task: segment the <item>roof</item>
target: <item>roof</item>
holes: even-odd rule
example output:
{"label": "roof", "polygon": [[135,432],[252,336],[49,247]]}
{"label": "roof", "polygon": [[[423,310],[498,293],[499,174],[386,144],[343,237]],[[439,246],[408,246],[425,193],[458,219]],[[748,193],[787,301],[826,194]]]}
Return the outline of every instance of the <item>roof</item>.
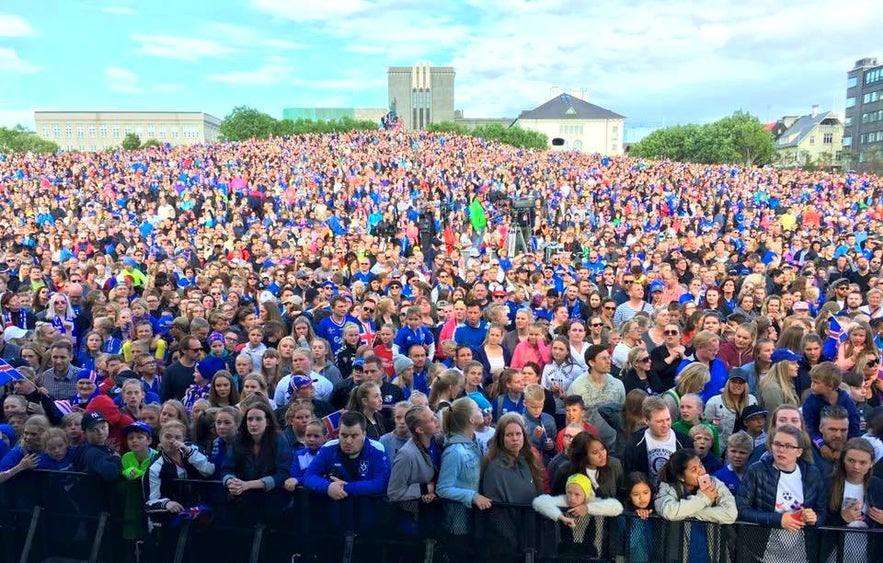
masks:
{"label": "roof", "polygon": [[797,147],[820,125],[827,120],[833,120],[833,123],[823,123],[827,125],[840,124],[839,120],[834,112],[825,112],[814,115],[806,115],[801,117],[780,135],[776,144],[777,148]]}
{"label": "roof", "polygon": [[519,119],[620,119],[625,119],[625,117],[612,111],[590,103],[569,94],[561,94],[532,110],[526,110],[519,115]]}

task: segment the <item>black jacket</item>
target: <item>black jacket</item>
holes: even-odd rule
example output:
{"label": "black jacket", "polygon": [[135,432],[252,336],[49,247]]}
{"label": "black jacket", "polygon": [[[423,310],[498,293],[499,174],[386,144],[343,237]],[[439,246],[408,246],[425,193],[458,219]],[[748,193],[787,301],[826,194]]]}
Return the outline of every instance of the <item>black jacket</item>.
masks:
{"label": "black jacket", "polygon": [[[627,475],[632,472],[637,471],[650,475],[647,445],[645,435],[648,429],[644,428],[633,433],[625,447],[622,458],[624,473]],[[687,448],[692,448],[693,442],[689,436],[672,430],[675,434],[676,440],[676,450]]]}

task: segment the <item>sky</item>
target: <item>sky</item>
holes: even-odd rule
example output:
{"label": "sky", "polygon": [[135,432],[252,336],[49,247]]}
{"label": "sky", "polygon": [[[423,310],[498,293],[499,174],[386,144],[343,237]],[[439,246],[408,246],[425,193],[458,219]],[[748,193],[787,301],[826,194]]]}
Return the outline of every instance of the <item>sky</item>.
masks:
{"label": "sky", "polygon": [[883,11],[881,0],[743,0],[739,1],[529,0],[155,0],[39,0],[32,2],[0,0],[0,125],[34,125],[33,110],[132,110],[203,111],[222,118],[235,106],[248,105],[280,118],[284,107],[388,107],[386,67],[425,63],[456,68],[455,107],[470,117],[512,117],[540,105],[562,89],[627,117],[626,130],[648,129],[678,123],[707,123],[741,108],[768,122],[785,115],[810,113],[812,104],[843,114],[847,71],[862,57],[883,57],[879,28]]}

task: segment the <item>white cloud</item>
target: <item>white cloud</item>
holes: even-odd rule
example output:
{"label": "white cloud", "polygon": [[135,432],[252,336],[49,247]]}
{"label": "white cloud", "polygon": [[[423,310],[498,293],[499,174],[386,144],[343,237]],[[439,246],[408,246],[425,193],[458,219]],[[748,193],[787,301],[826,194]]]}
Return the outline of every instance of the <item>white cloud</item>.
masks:
{"label": "white cloud", "polygon": [[305,49],[307,45],[279,37],[275,38],[266,38],[265,33],[251,27],[221,22],[208,22],[204,27],[205,35],[212,37],[221,37],[226,42],[241,48],[246,49],[255,47],[285,50],[292,50]]}
{"label": "white cloud", "polygon": [[[843,0],[834,9],[828,0],[804,0],[800,2],[770,2],[766,0],[719,0],[697,4],[691,0],[652,3],[633,0],[476,0],[426,3],[413,0],[352,0],[332,3],[309,0],[250,0],[253,9],[334,44],[358,64],[373,58],[380,65],[409,65],[421,60],[456,67],[456,106],[471,116],[516,115],[549,99],[550,88],[587,89],[590,101],[637,119],[698,120],[716,118],[741,107],[758,114],[771,112],[775,118],[791,106],[807,112],[811,103],[842,105],[846,72],[859,57],[881,56],[878,23],[883,20],[883,3],[878,0]],[[349,80],[320,80],[319,84],[332,88],[349,84]],[[316,86],[308,78],[300,77],[304,86]],[[837,17],[831,10],[856,17]]]}
{"label": "white cloud", "polygon": [[170,83],[161,83],[150,86],[145,86],[141,81],[140,76],[136,73],[127,69],[111,66],[104,69],[104,77],[106,86],[110,91],[125,94],[142,94],[147,93],[170,94],[177,92],[181,89],[181,85]]}
{"label": "white cloud", "polygon": [[100,7],[100,10],[105,13],[117,15],[136,15],[139,13],[133,8],[128,6],[112,5]]}
{"label": "white cloud", "polygon": [[144,90],[139,84],[139,76],[134,72],[118,67],[109,67],[104,70],[105,81],[108,89],[114,92],[130,94],[141,94]]}
{"label": "white cloud", "polygon": [[252,6],[258,10],[278,17],[295,21],[325,21],[332,19],[349,17],[360,13],[378,8],[378,3],[365,0],[341,0],[327,1],[305,0],[251,0]]}
{"label": "white cloud", "polygon": [[20,16],[12,14],[0,14],[0,37],[23,37],[35,35],[35,30],[25,19]]}
{"label": "white cloud", "polygon": [[235,86],[272,86],[281,83],[289,78],[294,69],[290,65],[277,62],[270,62],[254,70],[248,71],[232,71],[207,75],[206,79],[210,81]]}
{"label": "white cloud", "polygon": [[16,51],[12,48],[0,47],[0,72],[17,73],[29,74],[37,72],[41,69],[38,66],[21,59]]}
{"label": "white cloud", "polygon": [[241,50],[211,39],[193,38],[184,38],[168,36],[135,34],[132,38],[141,45],[134,51],[139,54],[181,61],[196,62],[204,58],[223,57],[241,52]]}

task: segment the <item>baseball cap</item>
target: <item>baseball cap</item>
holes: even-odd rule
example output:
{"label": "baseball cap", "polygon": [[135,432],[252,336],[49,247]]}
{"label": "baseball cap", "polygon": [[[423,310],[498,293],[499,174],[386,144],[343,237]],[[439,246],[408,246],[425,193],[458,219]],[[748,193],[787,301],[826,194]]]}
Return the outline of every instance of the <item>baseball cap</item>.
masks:
{"label": "baseball cap", "polygon": [[138,431],[143,432],[147,434],[152,436],[152,428],[146,423],[141,421],[137,421],[130,424],[123,428],[122,433],[125,436],[132,432]]}
{"label": "baseball cap", "polygon": [[504,297],[508,295],[506,291],[503,289],[498,289],[494,290],[492,295],[495,296]]}
{"label": "baseball cap", "polygon": [[749,405],[742,410],[741,419],[743,423],[753,417],[758,416],[768,416],[768,412],[762,407],[758,405]]}
{"label": "baseball cap", "polygon": [[729,374],[728,381],[734,379],[739,379],[744,382],[748,382],[748,373],[744,370],[740,368],[734,368]]}
{"label": "baseball cap", "polygon": [[783,361],[799,361],[803,358],[801,356],[786,348],[775,349],[771,358],[771,362],[774,364]]}
{"label": "baseball cap", "polygon": [[107,422],[105,418],[100,413],[96,411],[84,413],[81,423],[81,429],[84,431],[90,430],[102,422]]}
{"label": "baseball cap", "polygon": [[810,306],[808,302],[804,301],[797,301],[793,303],[792,308],[793,311],[799,311],[801,310],[806,311],[810,311]]}
{"label": "baseball cap", "polygon": [[308,377],[301,375],[293,375],[291,381],[291,385],[296,389],[302,389],[311,386],[315,382],[319,380]]}
{"label": "baseball cap", "polygon": [[310,274],[303,270],[301,270],[296,273],[295,278],[298,279],[303,279],[305,280],[310,278]]}

